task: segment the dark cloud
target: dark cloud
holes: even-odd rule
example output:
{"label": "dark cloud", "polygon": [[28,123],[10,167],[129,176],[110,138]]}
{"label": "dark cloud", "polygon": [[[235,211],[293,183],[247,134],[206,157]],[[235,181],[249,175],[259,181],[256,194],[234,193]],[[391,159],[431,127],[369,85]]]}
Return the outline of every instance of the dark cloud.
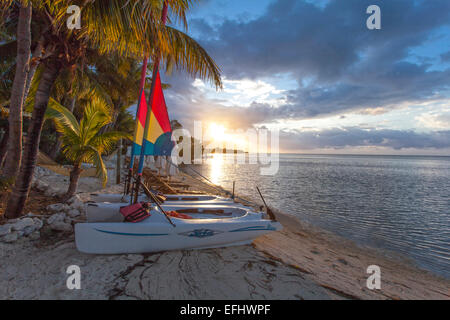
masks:
{"label": "dark cloud", "polygon": [[[289,119],[300,119],[317,117],[357,110],[369,114],[381,113],[406,103],[420,103],[431,98],[436,99],[448,97],[450,88],[450,69],[430,69],[429,59],[423,59],[416,63],[407,62],[413,48],[424,44],[437,29],[450,25],[450,0],[419,1],[405,0],[361,0],[329,1],[326,6],[320,7],[306,1],[294,0],[279,0],[268,6],[266,13],[254,20],[246,21],[231,19],[212,25],[199,18],[193,19],[191,23],[199,42],[204,46],[219,65],[227,79],[259,79],[287,73],[298,82],[298,88],[286,92],[287,103],[276,108],[272,105],[255,102],[248,107],[241,107],[238,100],[233,107],[222,106],[221,101],[209,99],[188,80],[183,78],[171,78],[167,80],[173,85],[169,99],[174,117],[189,125],[195,120],[221,119],[235,127],[246,127],[257,123]],[[407,139],[418,139],[418,145],[426,146],[437,142],[430,135],[399,131],[375,131],[364,141],[378,145],[388,141],[393,148],[402,148]],[[366,25],[366,8],[374,3],[381,7],[382,30],[367,30]],[[345,138],[359,143],[364,140],[334,128],[327,133],[337,135],[334,141],[330,135],[329,141],[345,147]],[[449,52],[441,56],[441,61],[449,61]],[[390,140],[379,141],[382,134],[388,135]],[[349,131],[365,136],[367,131],[356,132],[355,129]],[[313,136],[306,136],[306,141],[315,141]]]}
{"label": "dark cloud", "polygon": [[441,60],[444,62],[450,62],[450,51],[447,52],[443,54],[441,54]]}
{"label": "dark cloud", "polygon": [[215,37],[216,37],[216,30],[203,19],[195,18],[189,20],[189,29],[196,33],[197,32],[201,33],[201,37],[203,41],[211,39]]}
{"label": "dark cloud", "polygon": [[365,147],[369,146],[382,147],[388,147],[397,150],[412,148],[417,149],[429,149],[427,148],[439,149],[450,148],[450,131],[441,131],[426,133],[418,133],[413,131],[391,130],[386,129],[380,130],[373,129],[369,130],[362,130],[361,128],[353,127],[351,128],[336,128],[320,131],[306,131],[282,132],[280,135],[280,143],[287,149],[293,150],[330,148],[339,149],[351,147]]}
{"label": "dark cloud", "polygon": [[339,113],[343,111],[370,108],[374,109],[382,107],[393,108],[404,103],[415,103],[427,100],[431,98],[444,98],[446,90],[450,87],[450,70],[442,71],[425,71],[425,67],[405,62],[400,62],[392,65],[390,69],[373,75],[371,80],[363,81],[360,76],[348,75],[349,80],[323,87],[322,86],[302,88],[291,92],[287,100],[292,104],[286,108],[293,117],[304,118],[327,114]]}
{"label": "dark cloud", "polygon": [[[312,75],[322,82],[339,80],[341,76],[361,66],[369,72],[379,70],[379,66],[388,67],[404,58],[408,53],[408,48],[421,44],[428,37],[431,30],[450,23],[450,4],[447,0],[424,1],[399,0],[391,1],[356,0],[332,1],[323,9],[305,1],[291,0],[280,0],[269,6],[266,14],[255,20],[248,22],[228,20],[218,27],[216,41],[201,41],[223,67],[224,72],[228,78],[256,77],[267,76],[284,72],[292,72],[298,80]],[[379,4],[382,12],[382,29],[374,31],[366,28],[366,20],[368,16],[365,11],[370,4]],[[204,28],[206,33],[210,33],[210,26]]]}

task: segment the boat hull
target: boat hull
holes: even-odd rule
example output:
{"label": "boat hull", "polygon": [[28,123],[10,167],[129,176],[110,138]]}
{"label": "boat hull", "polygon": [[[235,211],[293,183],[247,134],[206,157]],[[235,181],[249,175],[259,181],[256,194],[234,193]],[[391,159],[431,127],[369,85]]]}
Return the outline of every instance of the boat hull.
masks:
{"label": "boat hull", "polygon": [[117,223],[79,223],[75,225],[75,231],[76,245],[78,250],[85,253],[100,254],[147,253],[173,250],[221,247],[251,243],[254,238],[282,228],[278,222],[262,219],[259,213],[238,218],[210,219],[183,219],[171,218],[175,225],[174,227],[165,220],[153,221],[151,217],[139,223],[127,223],[123,222]]}
{"label": "boat hull", "polygon": [[[218,201],[222,202],[233,203],[233,200],[229,198],[226,198],[213,195],[203,195],[181,194],[177,194],[175,195],[165,195],[168,202],[183,201]],[[110,193],[110,194],[105,193],[105,194],[92,193],[90,196],[90,200],[96,202],[124,203],[130,202],[130,195],[126,195]],[[148,197],[144,194],[138,196],[139,201],[149,201]]]}
{"label": "boat hull", "polygon": [[[88,203],[86,207],[86,217],[88,222],[123,222],[123,217],[120,212],[120,207],[128,205],[125,203],[114,203],[104,202],[102,203]],[[240,204],[232,203],[222,203],[219,201],[207,201],[185,202],[165,202],[162,206],[163,209],[167,211],[185,209],[193,209],[197,208],[201,210],[206,208],[214,210],[225,210],[228,208],[233,208],[250,209]]]}

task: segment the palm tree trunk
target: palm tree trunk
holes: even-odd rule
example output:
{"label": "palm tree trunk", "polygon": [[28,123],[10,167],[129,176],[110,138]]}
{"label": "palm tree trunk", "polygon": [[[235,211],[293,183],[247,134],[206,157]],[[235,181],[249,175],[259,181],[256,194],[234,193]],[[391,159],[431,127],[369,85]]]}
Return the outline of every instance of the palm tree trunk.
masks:
{"label": "palm tree trunk", "polygon": [[35,73],[38,65],[39,65],[38,59],[42,56],[43,47],[44,43],[45,40],[43,36],[41,36],[33,52],[31,61],[30,62],[29,71],[27,76],[24,94],[23,99],[23,104],[25,104],[31,85]]}
{"label": "palm tree trunk", "polygon": [[70,182],[69,187],[66,193],[63,198],[64,202],[65,201],[69,199],[75,195],[77,189],[78,181],[80,177],[82,170],[80,163],[75,163],[77,164],[74,164],[73,168],[70,173]]}
{"label": "palm tree trunk", "polygon": [[0,143],[0,168],[2,167],[7,154],[7,146],[9,134],[9,125],[7,124],[4,129],[4,131],[2,139]]}
{"label": "palm tree trunk", "polygon": [[9,182],[15,178],[19,170],[21,162],[22,146],[22,116],[23,100],[29,66],[31,50],[31,35],[30,28],[32,12],[31,2],[25,7],[21,4],[19,15],[19,20],[17,30],[17,47],[16,70],[11,92],[9,122],[9,134],[7,151],[8,155],[8,159],[2,172],[2,180]]}
{"label": "palm tree trunk", "polygon": [[35,102],[30,125],[28,131],[24,151],[23,160],[21,165],[19,174],[17,178],[12,192],[9,198],[5,214],[6,218],[15,218],[21,215],[28,196],[35,167],[39,148],[40,137],[45,113],[48,103],[52,87],[59,73],[60,67],[57,61],[49,61],[46,65],[35,96]]}

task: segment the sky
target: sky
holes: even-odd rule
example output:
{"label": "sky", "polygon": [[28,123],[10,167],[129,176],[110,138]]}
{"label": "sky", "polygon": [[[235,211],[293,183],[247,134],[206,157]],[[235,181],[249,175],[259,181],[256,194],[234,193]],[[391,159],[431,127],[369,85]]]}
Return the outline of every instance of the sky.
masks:
{"label": "sky", "polygon": [[[202,0],[188,14],[189,34],[203,46],[222,70],[224,90],[217,90],[209,83],[175,71],[170,75],[163,75],[163,80],[171,85],[165,92],[170,117],[177,120],[190,130],[195,120],[221,125],[231,132],[236,129],[265,128],[280,130],[280,148],[282,152],[326,153],[399,154],[450,155],[450,0],[387,0],[383,1],[369,0]],[[369,30],[366,26],[367,15],[366,8],[370,5],[378,5],[381,10],[381,30]]]}

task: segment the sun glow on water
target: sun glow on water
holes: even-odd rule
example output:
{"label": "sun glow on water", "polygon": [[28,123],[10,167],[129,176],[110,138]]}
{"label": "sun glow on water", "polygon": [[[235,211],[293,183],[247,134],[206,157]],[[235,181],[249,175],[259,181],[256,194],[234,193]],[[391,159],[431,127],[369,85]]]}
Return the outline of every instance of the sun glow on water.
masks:
{"label": "sun glow on water", "polygon": [[209,174],[211,181],[215,184],[220,184],[220,183],[223,179],[224,172],[223,168],[224,162],[222,154],[212,154],[212,158],[208,159],[210,174]]}

